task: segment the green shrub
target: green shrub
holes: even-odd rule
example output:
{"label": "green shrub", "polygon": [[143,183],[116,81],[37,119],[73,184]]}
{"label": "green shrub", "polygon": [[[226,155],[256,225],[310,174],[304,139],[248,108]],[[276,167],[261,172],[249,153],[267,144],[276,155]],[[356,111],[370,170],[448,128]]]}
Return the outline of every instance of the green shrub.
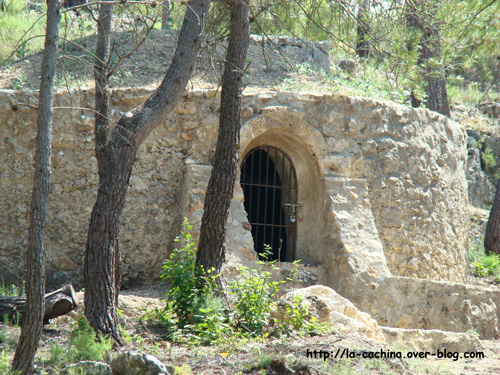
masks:
{"label": "green shrub", "polygon": [[174,240],[182,245],[173,250],[169,258],[163,265],[162,281],[169,286],[165,300],[166,304],[163,309],[155,309],[151,315],[153,319],[159,320],[169,331],[169,337],[175,341],[187,341],[197,344],[209,344],[231,332],[231,326],[228,312],[225,310],[223,300],[216,295],[216,280],[220,275],[214,274],[209,269],[206,275],[202,268],[196,267],[196,254],[195,242],[188,231],[192,228],[185,218],[181,235]]}
{"label": "green shrub", "polygon": [[302,295],[295,295],[291,300],[291,301],[284,306],[284,316],[278,330],[282,333],[304,333],[310,329],[308,328],[315,329],[316,318],[310,315],[309,311],[305,305]]}
{"label": "green shrub", "polygon": [[500,256],[496,254],[493,254],[482,257],[481,261],[484,267],[487,271],[488,276],[489,275],[495,275],[499,273],[500,269]]}
{"label": "green shrub", "polygon": [[492,275],[495,276],[500,277],[500,255],[494,254],[486,255],[484,248],[484,239],[481,239],[481,241],[471,244],[469,254],[469,261],[472,265],[475,273],[480,277],[484,277]]}
{"label": "green shrub", "polygon": [[[276,298],[284,281],[271,281],[271,271],[264,270],[266,266],[273,269],[275,262],[258,262],[258,269],[240,268],[241,280],[230,282],[229,287],[232,309],[228,309],[218,291],[216,284],[219,275],[210,270],[206,273],[196,267],[195,246],[194,240],[188,232],[191,228],[185,219],[181,236],[176,239],[182,246],[173,250],[168,260],[164,263],[162,281],[170,286],[166,295],[164,308],[155,310],[146,317],[161,321],[168,331],[168,337],[174,341],[208,345],[222,342],[232,336],[247,337],[256,337],[266,333],[271,321],[271,312],[276,306]],[[301,297],[296,297],[285,309],[283,322],[274,327],[274,332],[291,333],[297,331],[305,332],[314,321],[308,314]],[[267,259],[271,252],[268,247],[262,258]]]}
{"label": "green shrub", "polygon": [[492,147],[486,147],[486,148],[482,153],[482,159],[485,165],[486,170],[490,170],[494,168],[497,164],[496,157],[491,148]]}
{"label": "green shrub", "polygon": [[203,303],[196,306],[196,310],[193,316],[193,324],[191,328],[192,332],[192,342],[196,341],[201,344],[208,345],[218,342],[222,338],[223,338],[233,335],[233,324],[232,313],[226,309],[221,298],[214,295],[203,298]]}
{"label": "green shrub", "polygon": [[487,269],[482,263],[478,262],[477,262],[472,263],[472,264],[477,275],[481,277],[486,277],[489,273]]}
{"label": "green shrub", "polygon": [[110,337],[104,337],[102,336],[96,339],[94,331],[87,324],[86,328],[77,330],[72,338],[71,342],[73,346],[73,350],[70,350],[70,357],[72,362],[85,360],[102,361],[105,357],[107,353],[111,352],[113,345],[113,339]]}
{"label": "green shrub", "polygon": [[161,278],[164,283],[170,286],[166,296],[166,308],[164,313],[173,312],[178,319],[178,325],[181,327],[191,322],[196,303],[200,304],[199,300],[202,290],[202,278],[203,274],[200,270],[196,268],[195,246],[195,242],[188,231],[192,228],[185,219],[181,236],[176,238],[175,241],[182,244],[182,247],[173,250],[168,260],[164,263]]}
{"label": "green shrub", "polygon": [[270,319],[271,310],[275,305],[275,297],[280,290],[280,283],[270,280],[271,276],[271,272],[265,271],[260,267],[257,269],[249,269],[245,267],[240,267],[239,271],[244,279],[241,281],[234,281],[230,283],[230,293],[234,300],[234,305],[239,327],[245,332],[253,336],[257,336],[261,334],[264,327],[268,326]]}
{"label": "green shrub", "polygon": [[3,349],[0,353],[0,373],[4,374],[8,374],[9,372],[9,357],[5,349]]}

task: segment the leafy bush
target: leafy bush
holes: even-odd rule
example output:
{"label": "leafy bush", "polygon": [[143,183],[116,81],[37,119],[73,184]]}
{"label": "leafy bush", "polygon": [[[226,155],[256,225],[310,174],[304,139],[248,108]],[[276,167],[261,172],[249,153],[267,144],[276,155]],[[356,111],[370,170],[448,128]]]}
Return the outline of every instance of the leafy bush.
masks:
{"label": "leafy bush", "polygon": [[316,318],[313,316],[311,316],[307,308],[304,304],[303,298],[301,295],[297,295],[292,298],[292,300],[284,306],[284,316],[280,325],[279,330],[283,333],[288,333],[297,332],[301,333],[309,330],[309,328],[316,329]]}
{"label": "leafy bush", "polygon": [[481,277],[486,277],[489,273],[485,266],[482,263],[478,262],[477,262],[472,263],[472,264],[477,275]]}
{"label": "leafy bush", "polygon": [[151,315],[153,319],[160,320],[169,331],[169,337],[175,341],[182,341],[187,340],[192,343],[201,343],[208,344],[231,332],[231,327],[229,315],[224,308],[224,304],[221,298],[216,295],[216,281],[219,275],[213,274],[211,269],[205,274],[203,268],[196,267],[195,242],[188,231],[192,228],[185,219],[183,225],[183,229],[180,236],[174,240],[183,246],[173,250],[169,258],[163,265],[164,272],[161,276],[162,281],[169,286],[165,300],[166,304],[163,309],[155,309]]}
{"label": "leafy bush", "polygon": [[482,154],[482,159],[485,164],[486,169],[490,169],[494,168],[497,164],[496,158],[491,147],[487,147]]}
{"label": "leafy bush", "polygon": [[233,334],[233,326],[234,322],[232,318],[232,313],[226,309],[221,298],[213,295],[203,299],[203,305],[198,305],[195,313],[193,316],[193,321],[194,323],[191,328],[192,332],[192,341],[195,341],[200,344],[209,345]]}
{"label": "leafy bush", "polygon": [[471,263],[475,273],[480,277],[484,277],[492,275],[495,276],[500,276],[500,255],[495,254],[487,255],[486,256],[483,243],[483,239],[482,241],[472,244],[469,254],[469,262]]}
{"label": "leafy bush", "polygon": [[187,231],[192,228],[185,219],[181,236],[175,239],[176,242],[182,243],[183,247],[174,249],[169,258],[163,265],[164,272],[161,276],[162,281],[170,287],[166,296],[166,307],[165,312],[172,312],[178,317],[178,325],[181,327],[191,322],[193,313],[196,305],[200,303],[198,300],[202,292],[202,278],[203,274],[200,270],[196,268],[195,247],[195,242]]}
{"label": "leafy bush", "polygon": [[0,353],[0,373],[4,374],[8,374],[9,372],[9,356],[7,353],[5,349],[3,349]]}
{"label": "leafy bush", "polygon": [[[185,219],[181,236],[175,240],[183,245],[173,250],[168,260],[164,264],[161,279],[170,286],[165,299],[166,303],[164,309],[156,309],[147,317],[160,321],[168,330],[169,339],[179,342],[187,342],[193,344],[207,344],[220,343],[232,336],[247,337],[256,337],[270,332],[265,330],[270,326],[272,310],[276,308],[276,298],[280,291],[280,285],[286,281],[271,281],[271,271],[264,270],[268,266],[273,269],[275,262],[258,262],[258,269],[240,268],[241,280],[230,282],[229,287],[232,309],[228,309],[222,298],[217,292],[216,281],[219,275],[210,270],[206,273],[196,267],[195,246],[194,240],[188,232],[191,228]],[[303,306],[301,297],[297,297],[285,308],[283,323],[273,327],[273,332],[290,333],[298,330],[303,332],[315,320],[309,318],[307,309]],[[266,253],[261,256],[267,260],[271,250],[267,248]]]}
{"label": "leafy bush", "polygon": [[271,311],[275,305],[274,298],[280,290],[280,282],[271,281],[271,272],[265,271],[260,267],[257,269],[249,269],[245,267],[240,267],[240,273],[244,279],[241,281],[234,281],[230,283],[230,293],[234,298],[234,302],[239,328],[253,336],[257,336],[262,333],[263,328],[269,324]]}
{"label": "leafy bush", "polygon": [[70,348],[69,355],[73,362],[85,360],[90,360],[99,361],[104,359],[106,354],[111,351],[114,343],[112,337],[104,337],[100,335],[97,339],[94,331],[90,326],[86,318],[82,315],[78,320],[78,326],[71,338],[70,342],[74,348]]}

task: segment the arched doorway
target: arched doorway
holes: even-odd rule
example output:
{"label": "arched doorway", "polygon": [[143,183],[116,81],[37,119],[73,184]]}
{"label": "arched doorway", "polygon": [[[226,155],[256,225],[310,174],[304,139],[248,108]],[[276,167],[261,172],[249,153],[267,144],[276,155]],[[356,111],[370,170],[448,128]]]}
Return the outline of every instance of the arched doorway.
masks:
{"label": "arched doorway", "polygon": [[245,200],[244,205],[251,225],[255,251],[259,254],[264,253],[265,246],[269,245],[272,250],[271,260],[277,260],[289,262],[295,260],[296,231],[297,195],[297,182],[295,169],[288,155],[278,148],[270,146],[261,146],[251,150],[244,158],[241,168],[241,185],[243,189]]}

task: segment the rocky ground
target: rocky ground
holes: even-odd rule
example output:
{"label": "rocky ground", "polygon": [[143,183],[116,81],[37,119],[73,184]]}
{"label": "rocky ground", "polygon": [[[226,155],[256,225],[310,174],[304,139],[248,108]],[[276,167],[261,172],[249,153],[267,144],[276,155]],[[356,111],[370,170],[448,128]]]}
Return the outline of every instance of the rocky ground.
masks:
{"label": "rocky ground", "polygon": [[[359,333],[335,330],[331,333],[320,334],[316,336],[289,337],[285,336],[263,340],[252,340],[234,339],[221,346],[203,346],[191,347],[168,342],[162,336],[165,332],[161,327],[151,323],[144,319],[146,312],[164,306],[160,299],[162,289],[160,285],[125,291],[120,295],[121,323],[130,336],[126,345],[122,350],[141,350],[154,356],[168,366],[174,366],[177,374],[348,374],[478,374],[500,374],[500,344],[494,340],[484,340],[480,342],[486,359],[465,360],[439,359],[333,359],[307,358],[307,351],[322,350],[334,351],[347,349],[351,351],[397,351],[406,354],[405,342],[387,346],[383,341],[371,339]],[[79,292],[78,296],[80,303],[79,309],[63,317],[58,318],[45,328],[37,358],[37,367],[41,374],[57,374],[57,368],[47,364],[54,343],[63,348],[68,344],[70,335],[74,328],[77,317],[82,313],[83,293]],[[1,337],[0,344],[0,351],[8,346],[17,337],[18,329],[0,324]]]}
{"label": "rocky ground", "polygon": [[[168,68],[175,49],[176,33],[153,29],[144,43],[140,37],[134,38],[127,32],[114,32],[113,37],[117,44],[124,41],[124,44],[117,48],[118,56],[126,55],[140,45],[136,53],[122,60],[111,80],[111,87],[142,87],[152,85],[157,86],[163,78]],[[248,86],[278,89],[284,85],[284,80],[297,73],[296,64],[303,62],[315,63],[316,59],[312,57],[312,51],[302,51],[299,55],[296,50],[302,50],[299,46],[279,47],[284,41],[268,42],[263,49],[256,39],[249,48],[248,57],[249,64],[246,73]],[[59,89],[94,86],[93,75],[93,57],[87,52],[95,49],[95,36],[90,36],[75,40],[70,43],[61,42],[61,56],[58,63],[58,70],[55,83]],[[192,88],[217,88],[222,74],[225,50],[223,42],[209,41],[202,45],[196,69],[188,86]],[[9,89],[38,89],[42,55],[38,53],[8,65],[0,66],[0,88]],[[114,62],[120,59],[114,58]]]}

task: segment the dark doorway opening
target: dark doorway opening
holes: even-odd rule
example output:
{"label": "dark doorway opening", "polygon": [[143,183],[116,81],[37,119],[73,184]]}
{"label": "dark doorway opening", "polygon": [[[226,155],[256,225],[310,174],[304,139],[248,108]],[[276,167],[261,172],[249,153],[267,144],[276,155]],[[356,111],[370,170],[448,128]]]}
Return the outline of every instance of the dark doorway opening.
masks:
{"label": "dark doorway opening", "polygon": [[252,234],[254,242],[254,248],[261,258],[268,244],[273,252],[268,256],[267,260],[277,260],[289,262],[295,260],[296,217],[297,199],[297,187],[295,170],[289,157],[280,149],[270,146],[262,146],[252,150],[246,155],[241,168],[241,185],[243,189],[245,200],[244,204],[252,229]]}

